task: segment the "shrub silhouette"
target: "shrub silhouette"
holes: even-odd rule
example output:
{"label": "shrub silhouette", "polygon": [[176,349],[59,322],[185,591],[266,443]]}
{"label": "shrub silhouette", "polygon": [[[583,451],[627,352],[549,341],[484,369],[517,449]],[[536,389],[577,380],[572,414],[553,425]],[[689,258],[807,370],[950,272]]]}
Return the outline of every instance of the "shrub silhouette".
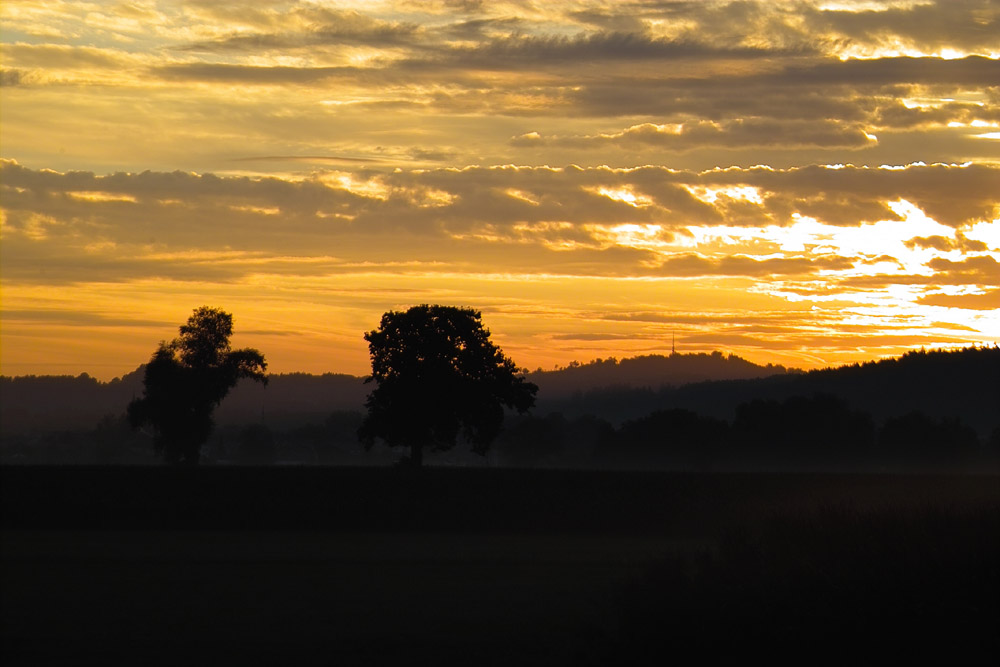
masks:
{"label": "shrub silhouette", "polygon": [[566,419],[559,413],[552,413],[545,417],[529,416],[508,427],[497,443],[497,450],[503,463],[518,466],[532,466],[556,459],[564,452],[569,425]]}
{"label": "shrub silhouette", "polygon": [[888,419],[879,431],[879,447],[883,455],[893,460],[922,461],[958,461],[976,454],[980,445],[975,431],[957,419],[948,419],[936,420],[920,412],[914,411],[898,417]]}
{"label": "shrub silhouette", "polygon": [[169,343],[161,342],[145,369],[143,397],[133,400],[128,407],[128,418],[134,429],[147,425],[152,426],[154,448],[167,463],[198,464],[201,448],[213,429],[212,412],[240,379],[245,378],[266,383],[266,361],[258,350],[250,348],[232,350],[229,342],[233,327],[231,314],[215,308],[202,307],[195,310],[180,330],[180,336]]}
{"label": "shrub silhouette", "polygon": [[409,464],[420,467],[424,449],[447,450],[456,445],[459,436],[471,444],[475,452],[484,454],[501,429],[505,407],[523,413],[533,406],[537,387],[520,376],[514,362],[489,340],[489,331],[482,326],[480,312],[470,309],[427,304],[413,307],[404,312],[390,311],[382,316],[379,328],[366,334],[372,361],[372,380],[377,385],[366,401],[368,413],[357,434],[368,449],[380,438],[391,446],[409,447]]}
{"label": "shrub silhouette", "polygon": [[832,395],[816,394],[812,396],[793,396],[781,402],[770,400],[755,400],[738,406],[733,426],[733,444],[739,447],[743,456],[772,455],[784,460],[851,456],[856,457],[869,454],[874,437],[874,424],[870,414],[852,410],[846,401]]}
{"label": "shrub silhouette", "polygon": [[700,467],[709,464],[717,455],[728,437],[728,424],[723,421],[700,415],[686,409],[668,409],[654,412],[640,419],[625,422],[613,437],[605,440],[598,451],[598,455],[604,458],[625,462],[642,462],[685,467]]}
{"label": "shrub silhouette", "polygon": [[243,428],[240,433],[238,454],[241,462],[252,464],[272,464],[276,460],[277,452],[272,431],[264,424],[252,424]]}

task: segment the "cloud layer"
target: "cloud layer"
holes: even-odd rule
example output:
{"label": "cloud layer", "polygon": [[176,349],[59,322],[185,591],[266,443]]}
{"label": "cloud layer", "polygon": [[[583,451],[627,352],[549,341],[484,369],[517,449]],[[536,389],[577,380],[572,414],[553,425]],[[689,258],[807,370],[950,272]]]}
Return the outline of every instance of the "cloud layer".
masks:
{"label": "cloud layer", "polygon": [[764,361],[813,365],[901,351],[911,346],[996,341],[1000,205],[1000,7],[988,0],[857,2],[670,1],[490,2],[325,2],[274,0],[254,3],[144,0],[120,4],[10,0],[0,5],[2,22],[2,245],[4,373],[107,363],[120,350],[146,350],[149,334],[208,300],[241,307],[252,331],[272,333],[279,369],[365,371],[364,332],[383,310],[428,300],[480,306],[522,363],[542,365],[629,352],[664,351],[669,331],[696,350],[718,345]]}

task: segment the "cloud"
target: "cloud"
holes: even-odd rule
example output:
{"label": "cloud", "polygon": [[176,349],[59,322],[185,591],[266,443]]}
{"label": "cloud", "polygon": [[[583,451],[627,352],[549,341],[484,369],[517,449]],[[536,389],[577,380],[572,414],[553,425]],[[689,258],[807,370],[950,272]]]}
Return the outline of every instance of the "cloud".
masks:
{"label": "cloud", "polygon": [[848,37],[855,42],[866,42],[877,45],[890,42],[893,36],[906,41],[912,47],[935,50],[956,46],[969,50],[996,50],[1000,31],[1000,10],[992,0],[937,0],[937,2],[890,6],[885,8],[856,11],[814,11],[809,13],[809,18],[817,23],[816,28],[826,28]]}
{"label": "cloud", "polygon": [[1000,288],[977,294],[959,294],[955,295],[945,294],[931,294],[920,298],[919,303],[926,305],[985,311],[995,311],[1000,308]]}
{"label": "cloud", "polygon": [[7,62],[17,63],[18,67],[41,69],[70,70],[81,70],[91,68],[110,70],[131,66],[144,59],[142,56],[135,56],[119,49],[55,44],[36,44],[16,43],[4,45],[4,55]]}
{"label": "cloud", "polygon": [[[494,37],[472,45],[430,44],[415,50],[407,57],[376,57],[361,65],[254,65],[208,62],[178,62],[151,67],[152,75],[169,80],[212,81],[227,81],[261,85],[302,85],[336,78],[374,84],[381,82],[416,83],[444,80],[451,84],[467,82],[475,87],[486,80],[484,76],[497,72],[521,73],[532,78],[549,79],[552,72],[572,79],[581,78],[580,67],[587,63],[617,65],[623,61],[661,62],[682,59],[752,59],[776,55],[771,51],[753,47],[723,48],[694,43],[681,43],[658,39],[643,34],[599,33],[590,35],[566,36],[538,36],[522,35]],[[239,36],[240,49],[257,52],[281,48],[291,38]],[[615,80],[616,74],[609,70],[602,77],[598,71],[598,80]],[[523,87],[524,82],[511,81],[511,85]],[[321,39],[315,33],[307,41]]]}
{"label": "cloud", "polygon": [[365,46],[375,48],[386,48],[411,45],[419,42],[422,30],[416,24],[393,21],[380,20],[355,11],[338,10],[319,6],[297,5],[291,12],[273,16],[262,28],[284,28],[281,32],[242,31],[218,36],[214,39],[191,43],[177,47],[181,51],[218,53],[223,52],[244,52],[259,53],[271,51],[287,52],[296,49],[311,49],[321,46]]}
{"label": "cloud", "polygon": [[644,336],[631,333],[623,333],[619,334],[611,333],[570,333],[566,334],[554,334],[551,339],[558,341],[584,341],[588,342],[599,341],[632,341],[644,339],[649,340],[656,337],[650,335]]}
{"label": "cloud", "polygon": [[944,91],[958,91],[968,87],[988,87],[1000,78],[1000,60],[974,56],[960,59],[898,57],[867,60],[789,59],[784,65],[709,70],[700,76],[673,69],[666,72],[626,72],[604,78],[598,73],[587,78],[568,95],[567,102],[576,108],[577,114],[608,115],[650,114],[668,118],[684,114],[695,114],[714,119],[753,116],[781,118],[834,118],[846,121],[868,119],[882,101],[889,103],[912,90],[936,87],[944,98],[949,97]]}
{"label": "cloud", "polygon": [[[691,224],[741,224],[731,216],[756,210],[760,215],[747,220],[755,225],[764,219],[780,225],[792,224],[795,212],[839,224],[859,225],[874,218],[899,219],[885,204],[905,198],[943,224],[956,226],[978,220],[992,220],[996,211],[1000,168],[984,165],[915,165],[898,169],[808,167],[780,170],[760,168],[690,172],[650,166],[636,169],[515,167],[379,171],[356,171],[350,176],[324,172],[292,180],[273,177],[224,177],[183,172],[96,175],[90,172],[35,171],[7,160],[3,166],[7,215],[35,214],[56,219],[101,220],[101,226],[140,237],[148,233],[166,238],[202,232],[209,241],[220,215],[253,229],[267,230],[273,222],[261,210],[278,209],[285,234],[301,233],[376,233],[400,228],[422,233],[458,233],[481,227],[510,229],[527,224],[558,222],[573,225],[606,225],[646,222],[675,227]],[[705,188],[726,191],[733,187],[757,188],[760,203],[723,196],[709,202],[691,194]],[[112,192],[104,201],[79,202],[68,195],[73,192]],[[601,194],[605,192],[634,192],[637,203]],[[138,211],[148,223],[135,223]]]}
{"label": "cloud", "polygon": [[[911,286],[917,288],[928,287],[916,290],[920,303],[935,303],[939,305],[955,296],[954,303],[962,302],[965,296],[970,296],[969,303],[974,303],[978,299],[971,298],[972,294],[966,293],[956,294],[939,292],[936,288],[943,286],[977,286],[990,292],[1000,286],[1000,262],[989,254],[969,255],[957,260],[944,257],[935,257],[928,260],[926,264],[927,272],[910,274],[882,274],[844,277],[830,281],[836,288],[848,290],[853,289],[883,290],[891,286]],[[830,289],[829,285],[817,287],[819,291]],[[802,294],[809,292],[807,288]]]}
{"label": "cloud", "polygon": [[[916,237],[907,242],[907,247],[932,248],[944,252],[948,251],[955,247],[954,240],[942,236],[937,235],[926,237]],[[981,249],[985,250],[985,243]]]}
{"label": "cloud", "polygon": [[126,327],[159,328],[170,326],[173,324],[165,321],[150,321],[144,318],[129,318],[82,310],[61,310],[38,308],[28,308],[24,309],[3,309],[3,315],[4,323],[25,322],[72,326],[101,327]]}
{"label": "cloud", "polygon": [[852,207],[863,207],[869,210],[891,200],[904,199],[915,204],[938,222],[955,227],[977,220],[991,220],[996,217],[1000,203],[994,193],[1000,185],[1000,168],[988,165],[955,165],[936,164],[884,169],[849,166],[835,169],[819,166],[811,166],[785,170],[756,169],[724,171],[705,179],[753,184],[777,194],[770,203],[779,212],[783,210],[790,214],[805,206],[803,213],[824,219],[826,210],[838,211],[845,203]]}
{"label": "cloud", "polygon": [[976,103],[944,102],[927,107],[909,107],[897,100],[881,103],[871,120],[876,127],[902,129],[947,126],[948,123],[960,123],[968,125],[977,121],[1000,121],[1000,109]]}
{"label": "cloud", "polygon": [[15,69],[0,69],[0,86],[7,87],[17,86],[21,84],[24,74],[21,70]]}
{"label": "cloud", "polygon": [[206,63],[181,63],[150,67],[150,73],[166,80],[183,81],[226,82],[258,84],[297,85],[318,83],[332,78],[358,79],[363,73],[358,67],[307,67],[285,66],[256,66],[232,64]]}
{"label": "cloud", "polygon": [[815,322],[815,317],[822,317],[808,311],[795,312],[786,310],[779,312],[760,312],[749,314],[745,311],[724,310],[719,312],[703,312],[695,313],[673,312],[668,314],[652,311],[630,312],[595,312],[586,314],[588,318],[601,319],[616,322],[651,324],[667,324],[671,325],[688,324],[700,325],[704,324],[742,326],[761,326],[767,323],[786,322],[790,320],[807,319]]}
{"label": "cloud", "polygon": [[[661,39],[639,32],[603,32],[569,36],[518,36],[494,38],[472,47],[456,47],[442,52],[438,61],[408,61],[407,67],[429,66],[447,64],[480,67],[491,69],[519,69],[525,66],[540,67],[571,62],[575,64],[614,61],[674,60],[692,58],[757,58],[775,55],[773,49],[753,47],[711,46],[704,43]],[[795,55],[802,55],[804,50],[796,50]]]}
{"label": "cloud", "polygon": [[[108,174],[35,170],[7,160],[2,165],[4,280],[42,284],[160,278],[228,282],[256,275],[333,275],[371,271],[463,274],[472,271],[589,276],[766,278],[847,274],[874,263],[905,261],[886,253],[885,232],[862,226],[869,218],[904,221],[918,209],[887,205],[904,195],[960,215],[996,209],[995,185],[1000,169],[985,167],[913,166],[903,169],[735,169],[689,172],[654,167],[620,170],[604,168],[485,168],[336,172],[323,171],[294,179],[155,172]],[[959,230],[950,237],[913,236],[898,246],[942,253],[924,258],[927,274],[842,279],[844,286],[868,284],[998,284],[996,261]],[[823,239],[835,226],[803,242],[795,231],[736,244],[692,236],[691,230],[722,226],[721,239],[745,226],[751,240],[760,225],[791,229],[806,213],[856,231],[841,241]],[[961,226],[966,218],[940,221]],[[972,253],[959,261],[954,253]]]}
{"label": "cloud", "polygon": [[981,255],[956,261],[944,258],[935,258],[928,262],[928,266],[941,274],[945,274],[941,281],[950,284],[1000,285],[1000,262],[988,255]]}
{"label": "cloud", "polygon": [[985,252],[989,249],[986,243],[976,240],[966,238],[963,234],[958,234],[956,240],[938,235],[923,237],[915,237],[906,242],[907,247],[916,248],[931,248],[942,252],[946,252],[954,250],[960,250],[968,252]]}
{"label": "cloud", "polygon": [[850,258],[833,256],[815,258],[795,257],[760,259],[738,255],[734,255],[713,259],[706,258],[694,253],[669,257],[659,268],[660,275],[685,276],[725,275],[760,277],[782,275],[805,275],[824,270],[840,270],[852,268],[853,264]]}
{"label": "cloud", "polygon": [[527,20],[517,16],[506,16],[501,18],[477,18],[457,21],[439,29],[439,33],[449,38],[466,41],[470,40],[483,41],[497,35],[512,35],[531,27]]}
{"label": "cloud", "polygon": [[[418,75],[424,81],[428,74],[503,72],[559,73],[563,77],[562,86],[574,80],[582,84],[576,98],[582,102],[603,90],[624,90],[639,86],[635,93],[648,93],[661,100],[669,90],[682,99],[698,93],[730,91],[737,86],[766,94],[796,87],[809,91],[830,91],[830,87],[849,86],[852,90],[904,85],[939,86],[964,86],[987,85],[1000,76],[1000,61],[978,56],[955,59],[903,57],[837,61],[815,58],[789,58],[786,66],[761,65],[748,70],[731,67],[670,71],[638,69],[635,73],[622,75],[617,66],[621,61],[645,61],[665,64],[682,58],[721,62],[794,55],[758,48],[717,48],[695,43],[666,41],[639,34],[603,33],[574,37],[539,37],[525,36],[496,38],[471,46],[449,46],[424,49],[418,57],[373,60],[364,66],[268,66],[213,63],[175,63],[152,68],[154,74],[172,79],[249,81],[271,84],[298,84],[349,75],[370,80],[404,80]],[[588,63],[615,65],[616,69],[585,71],[580,67]],[[94,58],[102,59],[103,54],[82,50]]]}
{"label": "cloud", "polygon": [[[818,8],[818,3],[575,3],[571,6],[489,2],[472,15],[441,4],[365,3],[350,11],[313,3],[271,2],[246,6],[232,3],[137,6],[117,17],[129,25],[115,26],[115,7],[91,12],[104,18],[88,23],[83,8],[61,3],[12,14],[4,58],[6,84],[21,83],[17,104],[4,109],[5,154],[43,166],[219,170],[220,161],[247,151],[248,142],[256,155],[380,155],[405,166],[409,157],[455,164],[568,164],[630,166],[659,161],[658,152],[669,152],[671,166],[697,169],[724,164],[895,163],[999,158],[996,142],[966,138],[970,122],[997,123],[998,61],[961,48],[959,24],[978,34],[996,22],[996,10],[974,3],[918,9],[910,5],[872,14],[880,30],[853,28],[856,12]],[[896,39],[891,26],[917,16],[941,15],[938,41],[953,43],[945,57],[916,57],[916,50],[881,48]],[[48,22],[65,36],[27,39],[28,23]],[[108,124],[120,139],[101,147]],[[863,59],[847,57],[861,47],[872,51]],[[932,138],[921,133],[930,127],[940,132]]]}
{"label": "cloud", "polygon": [[863,148],[871,145],[877,141],[858,124],[847,124],[834,120],[808,121],[779,121],[759,119],[739,119],[721,122],[696,120],[669,125],[646,123],[629,127],[619,132],[595,135],[542,137],[537,131],[513,137],[511,144],[518,146],[556,145],[584,150],[594,150],[611,146],[628,150],[671,150],[684,151],[707,147],[753,147],[758,146]]}
{"label": "cloud", "polygon": [[747,83],[779,83],[783,85],[849,85],[853,87],[917,84],[924,86],[943,85],[977,85],[990,81],[995,81],[1000,73],[1000,61],[980,56],[969,56],[964,58],[950,59],[931,57],[893,57],[864,60],[824,61],[806,65],[791,64],[778,73],[759,74],[749,79]]}
{"label": "cloud", "polygon": [[355,157],[328,155],[271,155],[269,156],[255,156],[239,157],[229,158],[234,162],[305,162],[310,163],[321,162],[344,163],[348,164],[359,163],[367,163],[378,162],[379,160],[375,158]]}

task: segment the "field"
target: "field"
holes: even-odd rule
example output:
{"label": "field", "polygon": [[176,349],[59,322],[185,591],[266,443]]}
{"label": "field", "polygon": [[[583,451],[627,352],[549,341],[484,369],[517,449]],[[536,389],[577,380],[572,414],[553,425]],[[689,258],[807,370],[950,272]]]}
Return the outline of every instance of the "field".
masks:
{"label": "field", "polygon": [[2,650],[5,664],[376,664],[584,664],[658,662],[671,653],[696,648],[704,657],[760,653],[794,662],[806,645],[831,660],[878,638],[911,637],[910,647],[882,646],[871,656],[942,658],[961,663],[987,663],[996,655],[1000,602],[1000,480],[995,476],[633,473],[444,469],[201,468],[6,467],[2,469]]}

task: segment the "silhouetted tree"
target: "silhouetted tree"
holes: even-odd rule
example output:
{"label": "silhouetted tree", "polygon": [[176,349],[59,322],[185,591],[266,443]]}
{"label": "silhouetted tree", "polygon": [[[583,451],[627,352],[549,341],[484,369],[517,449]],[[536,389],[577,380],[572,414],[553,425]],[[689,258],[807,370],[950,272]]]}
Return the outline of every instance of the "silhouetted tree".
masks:
{"label": "silhouetted tree", "polygon": [[974,456],[980,447],[976,432],[956,418],[937,420],[919,411],[914,411],[909,413],[886,420],[879,432],[878,444],[882,454],[891,460],[915,462],[949,462],[956,463]]}
{"label": "silhouetted tree", "polygon": [[987,454],[991,457],[996,458],[1000,457],[1000,424],[991,431],[987,443]]}
{"label": "silhouetted tree", "polygon": [[726,441],[728,434],[728,424],[721,420],[700,415],[686,409],[667,409],[654,412],[642,418],[625,422],[615,434],[601,443],[597,456],[608,461],[636,465],[666,465],[687,468],[709,466]]}
{"label": "silhouetted tree", "polygon": [[383,315],[378,329],[366,333],[372,364],[371,380],[377,384],[366,400],[368,413],[358,432],[361,441],[369,449],[378,437],[391,446],[410,447],[409,464],[421,466],[424,448],[444,450],[454,447],[460,435],[472,445],[473,451],[484,454],[501,429],[505,407],[524,413],[533,406],[537,386],[525,380],[512,360],[489,340],[490,332],[481,325],[481,313],[472,309],[423,304],[403,312],[391,311]]}
{"label": "silhouetted tree", "polygon": [[203,307],[196,309],[185,325],[180,326],[180,336],[169,343],[161,342],[144,371],[144,397],[132,401],[128,407],[128,417],[134,429],[148,424],[153,429],[154,447],[168,463],[197,464],[201,447],[208,438],[213,427],[212,414],[214,409],[240,379],[245,378],[266,383],[266,361],[258,350],[250,348],[232,350],[229,342],[232,332],[232,315],[219,309]]}
{"label": "silhouetted tree", "polygon": [[771,457],[780,462],[857,460],[869,455],[874,436],[874,422],[869,414],[852,409],[846,401],[833,395],[815,394],[811,396],[792,396],[781,402],[770,400],[754,400],[738,406],[732,428],[732,435],[742,457]]}
{"label": "silhouetted tree", "polygon": [[277,450],[271,430],[265,424],[252,424],[243,428],[240,432],[238,454],[240,460],[245,463],[256,464],[273,464],[277,455]]}
{"label": "silhouetted tree", "polygon": [[545,417],[528,416],[509,426],[497,441],[496,450],[503,464],[518,466],[533,466],[546,461],[551,462],[562,453],[565,447],[565,440],[569,427],[567,420],[560,413],[552,413]]}

